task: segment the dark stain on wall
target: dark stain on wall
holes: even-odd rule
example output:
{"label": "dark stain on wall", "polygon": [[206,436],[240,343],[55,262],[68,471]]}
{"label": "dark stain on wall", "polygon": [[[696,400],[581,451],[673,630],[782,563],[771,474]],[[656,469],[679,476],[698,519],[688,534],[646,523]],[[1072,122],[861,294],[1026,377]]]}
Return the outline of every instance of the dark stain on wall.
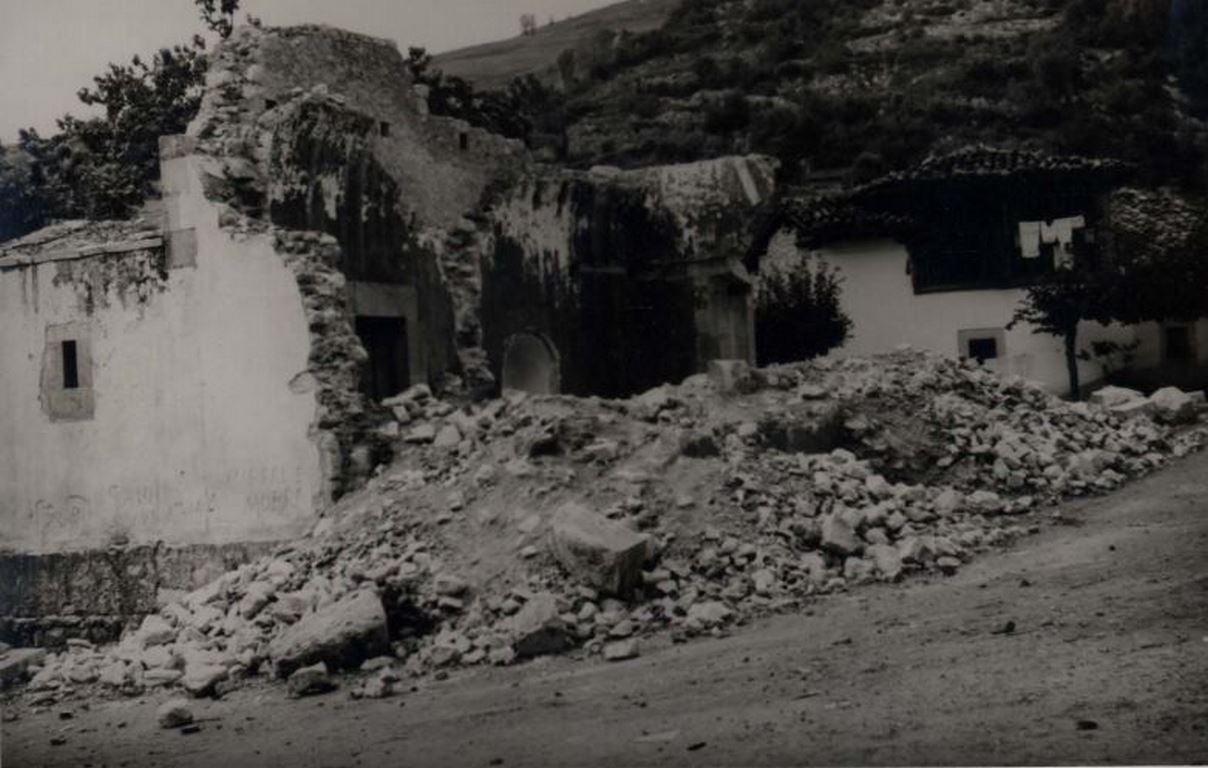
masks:
{"label": "dark stain on wall", "polygon": [[90,257],[56,262],[53,282],[55,286],[70,286],[76,291],[80,309],[85,315],[92,315],[96,309],[107,307],[112,293],[123,305],[145,306],[153,297],[166,289],[168,274],[164,248],[149,248],[144,250],[109,254],[102,253]]}
{"label": "dark stain on wall", "polygon": [[513,333],[541,333],[555,345],[560,355],[562,391],[573,394],[624,397],[670,381],[677,381],[697,371],[694,285],[684,268],[685,255],[678,249],[678,231],[669,214],[647,205],[642,193],[635,189],[577,181],[566,184],[554,200],[548,200],[549,190],[537,183],[530,199],[535,205],[558,204],[562,215],[571,217],[568,269],[559,269],[555,253],[526,253],[524,245],[496,230],[494,251],[486,256],[483,269],[482,316],[484,344],[497,379],[501,373],[505,342]]}
{"label": "dark stain on wall", "polygon": [[452,301],[437,268],[435,254],[420,242],[415,222],[404,217],[399,199],[406,193],[373,155],[373,136],[378,124],[369,117],[322,102],[302,102],[295,115],[278,126],[271,158],[274,180],[269,214],[273,223],[286,228],[326,232],[336,238],[341,246],[340,270],[348,280],[416,286],[421,337],[427,370],[436,377],[455,365]]}

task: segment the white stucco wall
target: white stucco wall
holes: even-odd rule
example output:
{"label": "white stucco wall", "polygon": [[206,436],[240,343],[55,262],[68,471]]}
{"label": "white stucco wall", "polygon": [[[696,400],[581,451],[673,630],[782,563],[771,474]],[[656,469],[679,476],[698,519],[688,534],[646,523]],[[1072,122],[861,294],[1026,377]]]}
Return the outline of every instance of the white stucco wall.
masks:
{"label": "white stucco wall", "polygon": [[[908,254],[904,245],[891,240],[858,240],[830,244],[816,252],[828,263],[838,268],[842,277],[841,304],[853,323],[847,342],[832,355],[862,355],[888,351],[902,344],[960,357],[959,331],[970,329],[1004,329],[1023,297],[1024,290],[976,290],[915,294],[907,267]],[[1005,333],[1005,350],[1000,349],[998,360],[986,363],[1001,372],[1039,382],[1054,392],[1064,393],[1069,389],[1062,342],[1053,336],[1033,333],[1031,325],[1022,324]],[[1138,336],[1136,327],[1084,323],[1079,334],[1080,348],[1087,348],[1096,339],[1129,343]],[[793,237],[784,231],[774,238],[768,254],[772,264],[793,258],[797,253]],[[1079,362],[1082,384],[1092,383],[1103,376],[1102,368],[1095,362]],[[1138,355],[1149,355],[1145,335]]]}
{"label": "white stucco wall", "polygon": [[[306,370],[310,341],[296,280],[273,249],[269,236],[255,236],[236,243],[217,227],[216,212],[201,193],[193,157],[165,162],[165,180],[172,227],[195,227],[198,245],[196,266],[170,270],[165,289],[143,304],[123,300],[113,291],[88,315],[72,285],[55,285],[55,262],[0,272],[0,550],[36,553],[98,547],[115,540],[177,544],[272,540],[300,534],[312,518],[321,489],[319,452],[307,433],[317,408],[313,391],[290,391],[291,379]],[[72,321],[85,323],[90,337],[95,412],[91,420],[53,422],[40,406],[40,380],[47,325]]]}

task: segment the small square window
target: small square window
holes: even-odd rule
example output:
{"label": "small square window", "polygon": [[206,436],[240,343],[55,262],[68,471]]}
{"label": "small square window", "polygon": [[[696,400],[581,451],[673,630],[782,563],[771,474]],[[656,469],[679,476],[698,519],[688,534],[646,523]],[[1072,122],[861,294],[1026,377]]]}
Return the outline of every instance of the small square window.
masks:
{"label": "small square window", "polygon": [[987,360],[995,359],[999,356],[998,343],[997,339],[992,337],[969,338],[967,348],[967,357],[971,358],[982,364]]}
{"label": "small square window", "polygon": [[77,345],[76,340],[63,340],[61,343],[63,390],[79,389],[79,375]]}
{"label": "small square window", "polygon": [[272,99],[265,99],[265,107],[266,111],[274,109],[277,105],[276,101]]}
{"label": "small square window", "polygon": [[380,122],[379,128],[379,132],[381,137],[389,137],[391,132],[391,126],[389,122],[382,121],[384,122]]}

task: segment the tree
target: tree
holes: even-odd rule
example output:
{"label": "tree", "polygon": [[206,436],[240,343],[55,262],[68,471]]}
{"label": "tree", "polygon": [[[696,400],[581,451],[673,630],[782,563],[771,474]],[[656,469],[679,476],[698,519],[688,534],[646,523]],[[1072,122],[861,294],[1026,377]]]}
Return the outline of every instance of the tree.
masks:
{"label": "tree", "polygon": [[[20,131],[17,145],[6,148],[0,158],[0,239],[15,238],[60,218],[123,218],[129,216],[151,193],[159,172],[158,144],[160,136],[183,133],[200,105],[207,63],[203,39],[197,35],[190,44],[161,48],[149,61],[135,55],[127,65],[112,64],[77,94],[83,104],[102,108],[104,115],[84,120],[68,114],[57,121],[58,133],[45,138],[33,129]],[[233,14],[238,0],[222,0],[220,7],[204,3],[203,12]],[[221,21],[221,17],[211,17],[206,23]]]}
{"label": "tree", "polygon": [[564,96],[546,86],[532,74],[513,79],[504,91],[476,91],[468,81],[458,77],[446,77],[441,70],[433,67],[431,57],[423,47],[411,47],[405,64],[415,83],[427,86],[429,111],[434,115],[454,117],[503,136],[528,141],[533,131],[562,136],[565,127]]}
{"label": "tree", "polygon": [[1195,0],[1174,0],[1171,11],[1170,32],[1168,42],[1168,58],[1183,90],[1188,94],[1199,109],[1208,112],[1208,55],[1204,55],[1208,48],[1208,3]]}
{"label": "tree", "polygon": [[1208,315],[1208,260],[1204,253],[1208,238],[1208,205],[1189,200],[1170,190],[1119,189],[1106,202],[1107,217],[1099,240],[1110,244],[1105,248],[1084,244],[1076,249],[1072,267],[1055,270],[1028,288],[1008,328],[1022,322],[1030,323],[1034,331],[1062,339],[1071,399],[1079,399],[1081,388],[1077,363],[1086,354],[1078,349],[1078,329],[1083,321],[1133,324],[1150,321],[1197,319]]}
{"label": "tree", "polygon": [[31,158],[19,146],[7,147],[0,145],[0,242],[15,238],[41,227],[45,223],[46,207],[37,195],[32,179]]}
{"label": "tree", "polygon": [[822,261],[812,264],[809,256],[790,268],[777,268],[770,266],[762,273],[756,304],[756,354],[759,365],[798,361],[816,357],[843,343],[850,330],[851,322],[840,306],[841,278],[834,269]]}
{"label": "tree", "polygon": [[231,35],[234,25],[234,16],[240,5],[240,0],[193,0],[198,8],[203,21],[208,28],[224,39]]}
{"label": "tree", "polygon": [[537,31],[537,24],[536,15],[529,13],[531,14],[524,14],[520,16],[520,23],[522,35],[527,36],[535,35]]}
{"label": "tree", "polygon": [[1068,378],[1070,399],[1079,399],[1081,388],[1078,366],[1079,355],[1078,342],[1079,325],[1084,321],[1091,320],[1106,323],[1112,320],[1111,308],[1105,299],[1116,291],[1109,271],[1082,266],[1055,270],[1040,281],[1028,287],[1024,297],[1006,328],[1011,329],[1021,322],[1031,324],[1034,333],[1052,335],[1062,340]]}

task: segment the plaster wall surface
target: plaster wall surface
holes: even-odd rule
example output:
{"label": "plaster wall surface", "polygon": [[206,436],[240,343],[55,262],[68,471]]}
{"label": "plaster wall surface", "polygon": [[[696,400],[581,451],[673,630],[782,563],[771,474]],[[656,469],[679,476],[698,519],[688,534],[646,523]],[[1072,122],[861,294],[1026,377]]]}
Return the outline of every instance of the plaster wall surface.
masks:
{"label": "plaster wall surface", "polygon": [[[135,295],[115,283],[86,303],[81,279],[101,261],[129,255],[100,256],[74,262],[75,277],[65,280],[60,263],[44,263],[0,271],[0,551],[43,553],[95,548],[115,543],[217,544],[281,539],[303,533],[323,493],[318,451],[308,432],[317,410],[314,393],[290,383],[306,369],[310,341],[296,281],[263,234],[236,242],[218,228],[216,211],[202,194],[195,157],[183,157],[163,164],[171,227],[196,228],[197,264],[167,271],[158,288]],[[90,418],[53,421],[40,405],[40,376],[48,328],[69,322],[85,329],[89,339],[94,410]]]}
{"label": "plaster wall surface", "polygon": [[[987,365],[1006,375],[1016,375],[1042,384],[1049,390],[1063,394],[1069,387],[1061,340],[1052,336],[1034,333],[1031,326],[1023,323],[1010,330],[1005,330],[1025,292],[1020,289],[961,291],[915,294],[907,269],[908,253],[904,245],[890,240],[865,240],[834,243],[816,251],[820,257],[839,269],[842,279],[840,304],[853,322],[847,342],[832,355],[865,355],[892,350],[901,343],[951,356],[960,356],[959,332],[973,330],[1001,331],[1005,346],[997,360],[987,361]],[[1080,327],[1079,348],[1088,348],[1094,340],[1128,343],[1138,337],[1136,327],[1116,325],[1108,326],[1087,322]],[[783,232],[775,237],[769,250],[772,262],[789,258],[797,251],[791,235]],[[1095,382],[1105,374],[1100,365],[1090,360],[1078,363],[1083,384]],[[1143,338],[1140,354],[1150,354]]]}

